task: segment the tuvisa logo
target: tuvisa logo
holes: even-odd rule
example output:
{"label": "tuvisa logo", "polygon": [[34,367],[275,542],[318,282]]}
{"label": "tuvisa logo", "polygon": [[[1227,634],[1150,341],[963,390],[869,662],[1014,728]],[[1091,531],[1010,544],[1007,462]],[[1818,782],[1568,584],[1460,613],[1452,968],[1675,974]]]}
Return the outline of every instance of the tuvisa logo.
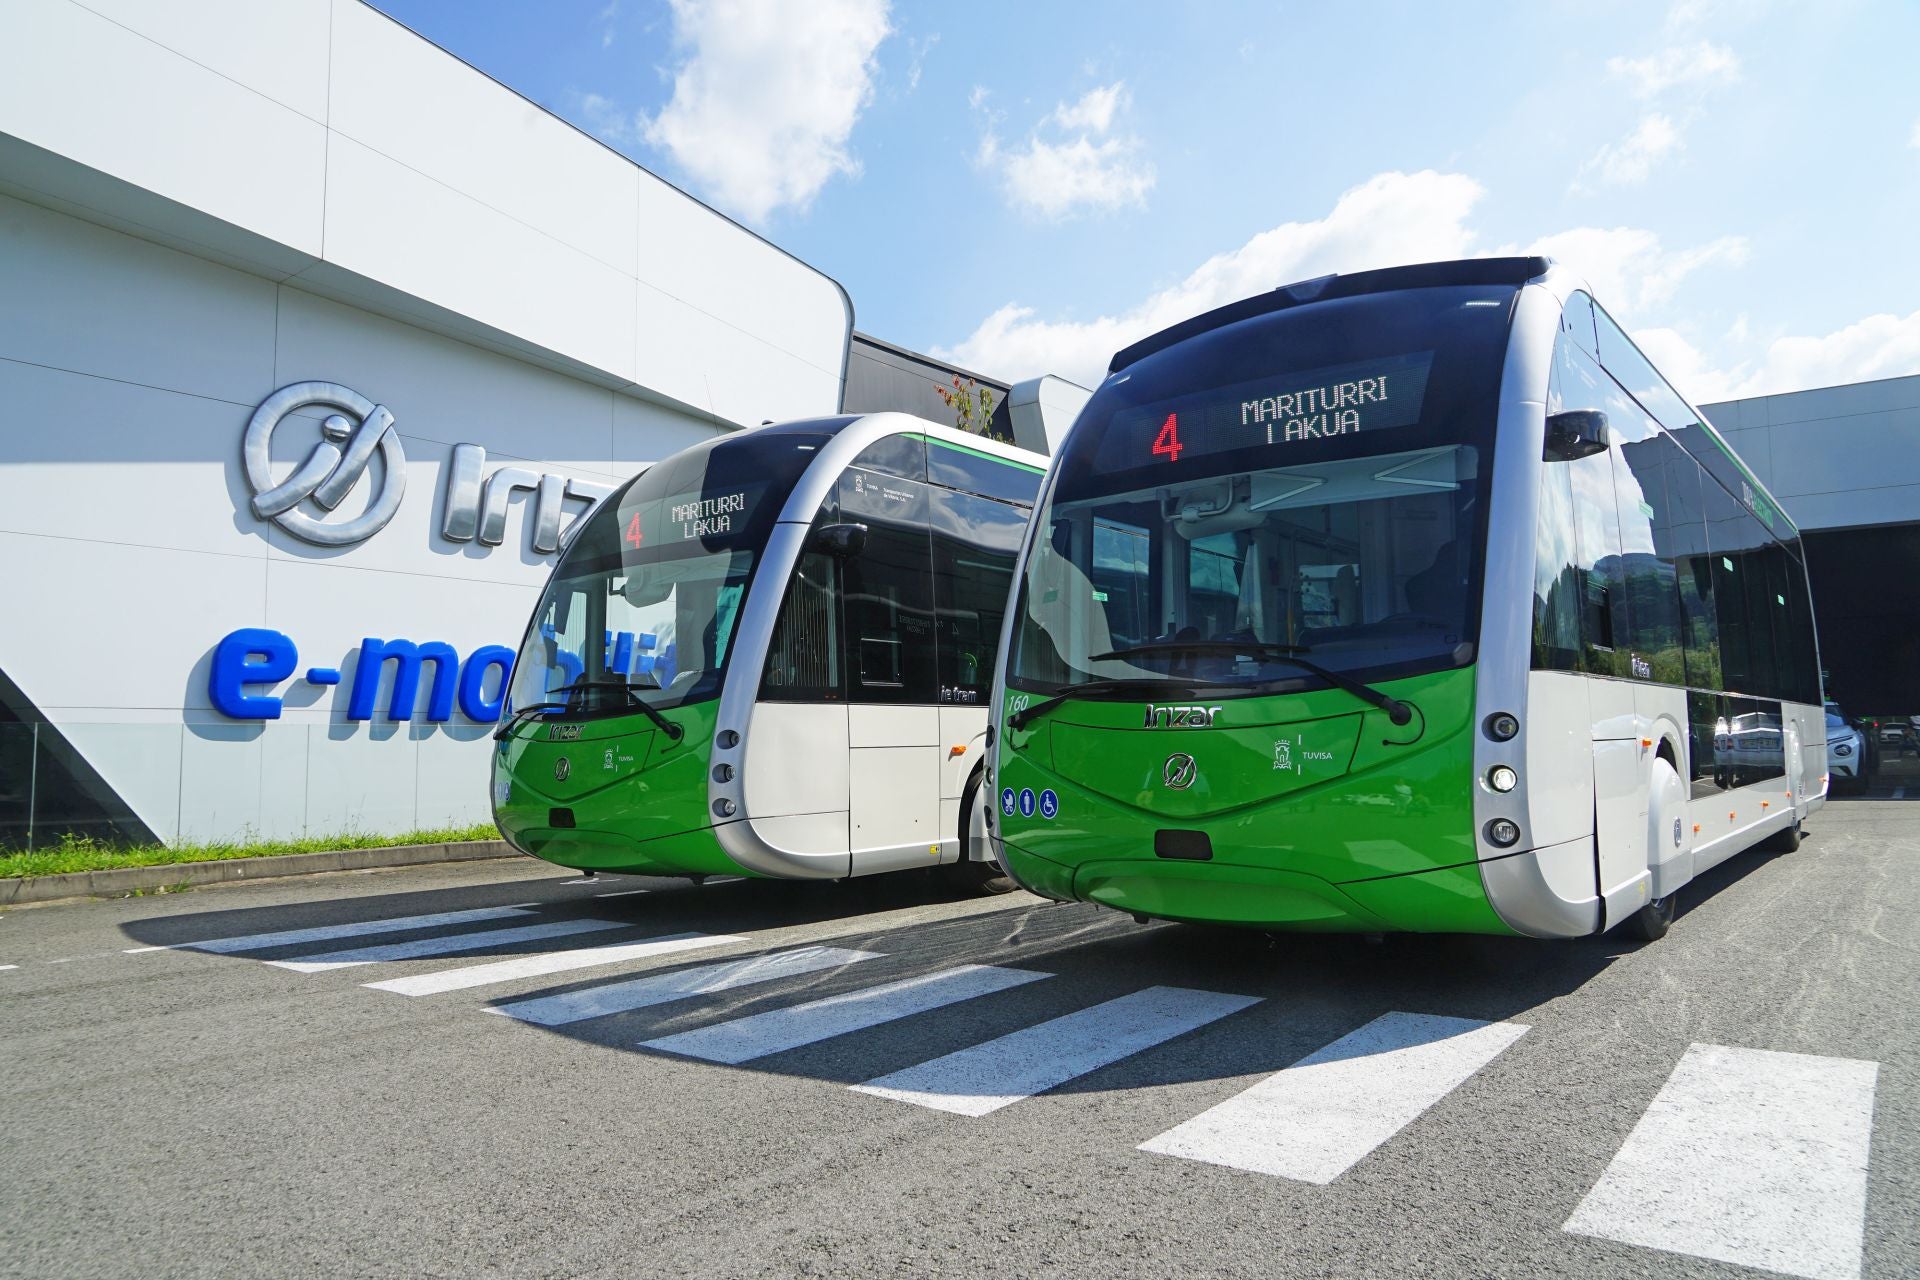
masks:
{"label": "tuvisa logo", "polygon": [[1208,727],[1213,725],[1222,707],[1218,705],[1211,706],[1195,705],[1150,705],[1146,707],[1143,728]]}
{"label": "tuvisa logo", "polygon": [[[294,536],[319,546],[347,546],[372,536],[388,524],[401,505],[406,485],[406,459],[391,410],[338,383],[312,380],[283,387],[260,404],[249,421],[243,441],[243,461],[255,515],[272,521]],[[564,541],[562,524],[569,499],[583,504],[581,516],[614,490],[614,485],[510,465],[486,471],[486,450],[477,444],[455,444],[448,464],[442,535],[452,541],[497,546],[504,541],[509,502],[515,490],[533,493],[532,547],[542,555],[557,551]],[[320,424],[320,442],[289,478],[276,484],[272,478],[271,445],[273,434],[290,415],[311,408],[334,409]],[[324,519],[354,490],[377,452],[383,464],[371,504],[358,516],[335,523]],[[308,499],[320,509],[319,516],[300,508]]]}

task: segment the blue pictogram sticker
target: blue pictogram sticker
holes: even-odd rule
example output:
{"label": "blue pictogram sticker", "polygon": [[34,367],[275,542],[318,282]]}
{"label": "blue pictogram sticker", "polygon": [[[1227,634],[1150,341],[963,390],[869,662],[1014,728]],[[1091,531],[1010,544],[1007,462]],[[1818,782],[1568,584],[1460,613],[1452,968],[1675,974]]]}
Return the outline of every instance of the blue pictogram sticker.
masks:
{"label": "blue pictogram sticker", "polygon": [[1030,818],[1034,815],[1036,804],[1035,794],[1031,788],[1022,788],[1019,794],[1018,803],[1021,816]]}
{"label": "blue pictogram sticker", "polygon": [[1013,816],[1016,811],[1016,792],[1009,787],[1003,790],[1000,799],[1002,811],[1005,816]]}
{"label": "blue pictogram sticker", "polygon": [[1039,795],[1039,810],[1042,817],[1048,820],[1052,820],[1057,816],[1059,809],[1059,803],[1057,795],[1052,789],[1045,789]]}

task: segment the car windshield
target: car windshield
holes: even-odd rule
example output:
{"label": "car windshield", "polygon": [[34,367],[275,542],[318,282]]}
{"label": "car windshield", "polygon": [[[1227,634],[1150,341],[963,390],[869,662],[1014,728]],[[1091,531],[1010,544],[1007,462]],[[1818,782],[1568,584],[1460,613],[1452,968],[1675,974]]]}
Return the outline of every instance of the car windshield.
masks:
{"label": "car windshield", "polygon": [[718,696],[741,608],[761,551],[788,493],[827,436],[780,430],[748,433],[691,449],[650,469],[592,513],[566,550],[536,609],[515,665],[508,711],[544,707],[556,715],[585,716],[630,712],[638,699],[657,709]]}
{"label": "car windshield", "polygon": [[1159,352],[1108,380],[1083,412],[1061,454],[1023,573],[1009,684],[1048,695],[1087,682],[1174,678],[1265,688],[1317,679],[1293,659],[1369,678],[1409,674],[1470,662],[1476,632],[1486,469],[1512,289],[1464,286],[1345,298],[1242,321]]}

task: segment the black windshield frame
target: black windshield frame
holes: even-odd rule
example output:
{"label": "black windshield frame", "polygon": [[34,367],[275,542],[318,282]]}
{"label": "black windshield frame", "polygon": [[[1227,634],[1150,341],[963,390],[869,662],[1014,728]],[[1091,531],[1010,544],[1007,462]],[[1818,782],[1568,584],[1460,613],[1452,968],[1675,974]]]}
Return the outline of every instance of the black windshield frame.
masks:
{"label": "black windshield frame", "polygon": [[[529,718],[579,720],[638,714],[630,700],[640,696],[656,711],[719,697],[770,536],[792,491],[844,422],[829,420],[742,432],[698,444],[652,466],[617,489],[583,520],[544,586],[519,647],[504,715],[511,715],[515,706],[549,702],[552,694],[522,684],[522,670],[543,635],[540,624],[559,593],[580,591],[591,601],[590,584],[635,569],[705,560],[714,565],[703,577],[721,579],[721,590],[738,590],[723,637],[697,682],[675,691],[636,679],[610,682],[605,671],[584,670],[579,678],[587,682],[560,703]],[[688,515],[703,524],[674,523],[659,507],[667,499],[672,505],[703,504]],[[737,509],[726,499],[746,488],[753,492],[752,501]],[[625,536],[635,518],[642,522],[637,547]],[[542,662],[542,681],[550,686],[553,663]],[[712,512],[730,516],[723,528]]]}

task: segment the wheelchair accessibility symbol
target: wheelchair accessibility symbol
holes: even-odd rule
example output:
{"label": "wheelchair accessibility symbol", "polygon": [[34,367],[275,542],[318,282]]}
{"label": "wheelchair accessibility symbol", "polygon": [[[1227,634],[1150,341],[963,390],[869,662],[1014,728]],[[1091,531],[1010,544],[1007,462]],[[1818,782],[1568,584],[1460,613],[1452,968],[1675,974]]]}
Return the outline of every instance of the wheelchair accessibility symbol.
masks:
{"label": "wheelchair accessibility symbol", "polygon": [[1013,816],[1016,811],[1016,792],[1010,787],[1003,790],[1000,800],[1003,816]]}
{"label": "wheelchair accessibility symbol", "polygon": [[1039,810],[1042,817],[1050,821],[1057,816],[1059,809],[1059,803],[1057,795],[1051,788],[1041,791],[1039,798]]}

